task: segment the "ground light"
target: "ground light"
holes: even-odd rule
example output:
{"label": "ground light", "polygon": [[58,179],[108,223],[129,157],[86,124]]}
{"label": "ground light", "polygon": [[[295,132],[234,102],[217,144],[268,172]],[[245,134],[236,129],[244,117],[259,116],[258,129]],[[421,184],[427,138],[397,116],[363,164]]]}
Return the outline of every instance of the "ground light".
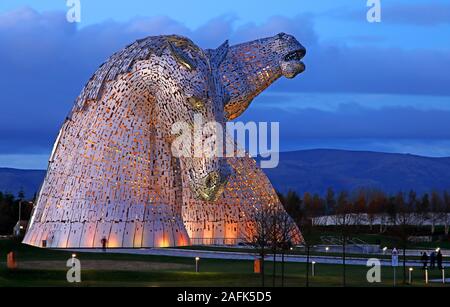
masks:
{"label": "ground light", "polygon": [[199,263],[200,259],[201,258],[197,257],[195,259],[195,269],[198,274],[199,271]]}
{"label": "ground light", "polygon": [[411,286],[412,282],[412,275],[413,269],[411,266],[409,269],[409,283]]}
{"label": "ground light", "polygon": [[76,265],[75,264],[75,260],[77,256],[77,254],[73,253],[72,256],[72,266]]}
{"label": "ground light", "polygon": [[445,284],[446,284],[445,271],[445,267],[442,267],[442,283]]}

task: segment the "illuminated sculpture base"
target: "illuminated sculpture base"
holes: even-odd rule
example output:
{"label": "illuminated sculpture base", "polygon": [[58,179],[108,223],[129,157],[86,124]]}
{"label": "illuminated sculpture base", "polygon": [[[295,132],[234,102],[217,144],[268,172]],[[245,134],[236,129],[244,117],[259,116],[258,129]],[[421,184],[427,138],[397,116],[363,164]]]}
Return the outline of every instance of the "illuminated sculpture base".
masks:
{"label": "illuminated sculpture base", "polygon": [[[270,183],[264,174],[256,165],[252,158],[233,158],[228,161],[236,172],[229,181],[223,195],[215,203],[207,203],[193,199],[182,207],[182,220],[166,219],[173,214],[173,206],[132,206],[132,213],[123,218],[113,218],[97,221],[77,221],[63,222],[59,221],[35,224],[28,234],[24,243],[40,247],[63,248],[102,248],[102,239],[107,238],[107,248],[142,248],[184,246],[193,245],[235,245],[249,240],[249,233],[253,226],[252,216],[261,203],[271,203],[280,206],[277,196]],[[297,243],[303,240],[298,232],[298,237],[294,238]]]}

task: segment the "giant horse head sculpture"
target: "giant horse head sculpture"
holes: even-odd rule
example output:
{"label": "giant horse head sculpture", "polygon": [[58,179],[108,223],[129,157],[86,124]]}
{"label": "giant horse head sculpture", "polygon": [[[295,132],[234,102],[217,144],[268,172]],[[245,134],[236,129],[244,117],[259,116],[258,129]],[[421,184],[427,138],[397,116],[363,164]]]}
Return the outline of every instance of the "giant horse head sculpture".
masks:
{"label": "giant horse head sculpture", "polygon": [[[242,163],[236,159],[228,160],[219,156],[192,155],[196,145],[179,147],[175,143],[177,136],[173,130],[178,122],[190,127],[195,126],[196,116],[200,114],[205,122],[213,121],[221,125],[238,117],[256,96],[281,76],[292,78],[305,69],[301,61],[306,49],[292,36],[281,33],[275,36],[230,47],[226,42],[216,49],[203,50],[186,38],[174,35],[150,37],[137,41],[112,55],[94,74],[83,89],[60,131],[50,158],[47,174],[40,191],[24,243],[38,246],[59,247],[98,247],[106,238],[110,247],[154,247],[186,245],[194,234],[223,237],[230,232],[234,239],[253,227],[251,221],[254,212],[260,204],[267,203],[280,206],[275,193],[267,179],[248,158]],[[234,187],[227,192],[225,185],[228,177],[233,179],[226,185]],[[247,184],[247,192],[241,195],[238,190]],[[212,128],[203,132],[206,137],[214,132]],[[244,173],[252,174],[253,182]],[[255,173],[261,180],[254,181]],[[302,236],[297,228],[297,239]],[[240,174],[232,173],[238,167]],[[235,205],[232,209],[226,201]],[[215,202],[221,195],[223,200]],[[244,195],[251,195],[247,200]]]}
{"label": "giant horse head sculpture", "polygon": [[[203,51],[187,38],[176,36],[166,36],[167,46],[159,60],[152,62],[157,71],[157,78],[153,77],[147,85],[151,94],[155,99],[158,111],[158,118],[166,128],[173,126],[177,122],[184,122],[191,126],[194,124],[194,116],[199,113],[206,122],[213,121],[223,126],[226,121],[237,118],[249,105],[253,98],[281,76],[292,78],[304,71],[305,67],[301,60],[305,54],[305,48],[292,36],[282,33],[272,37],[258,40],[230,47],[227,41],[217,49]],[[198,157],[193,154],[194,146],[191,146],[181,159],[182,167],[190,173],[192,189],[196,196],[208,201],[215,200],[223,189],[230,171],[225,159],[217,156],[213,157]]]}

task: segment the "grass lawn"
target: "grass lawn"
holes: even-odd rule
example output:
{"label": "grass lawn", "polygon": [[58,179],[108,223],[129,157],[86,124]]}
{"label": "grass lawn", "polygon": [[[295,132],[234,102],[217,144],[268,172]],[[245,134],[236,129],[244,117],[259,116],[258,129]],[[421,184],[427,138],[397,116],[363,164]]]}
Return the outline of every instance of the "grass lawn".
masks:
{"label": "grass lawn", "polygon": [[[67,269],[64,262],[72,256],[70,252],[37,249],[8,240],[0,240],[0,286],[138,286],[171,286],[175,287],[198,286],[235,286],[239,287],[252,286],[261,286],[261,277],[253,272],[253,263],[249,261],[200,259],[200,273],[195,273],[194,259],[173,257],[115,254],[78,253],[77,257],[81,260],[82,274],[82,284],[69,284],[66,280]],[[392,268],[382,268],[382,284],[369,284],[366,279],[367,268],[362,266],[347,266],[347,286],[392,286]],[[316,265],[316,276],[310,279],[310,286],[342,286],[342,265]],[[285,286],[305,286],[305,264],[286,263]],[[6,268],[6,254],[12,250],[16,251],[19,265],[19,269],[11,271]],[[272,272],[273,266],[271,262],[266,262],[267,273],[265,285],[272,286]],[[414,286],[425,286],[419,279],[422,275],[421,271],[417,269],[414,273]],[[430,274],[430,278],[439,278],[441,274],[436,271]],[[276,271],[280,274],[281,264],[277,264]],[[281,284],[281,280],[279,276],[276,280],[277,287]],[[436,287],[443,286],[440,284],[430,284],[429,286]],[[87,268],[83,269],[83,262]],[[402,275],[398,269],[398,276]]]}
{"label": "grass lawn", "polygon": [[[233,247],[211,246],[188,246],[186,247],[177,247],[177,249],[202,250],[219,251],[230,252],[251,253],[255,253],[259,252],[255,249],[250,247]],[[346,252],[347,257],[352,257],[365,258],[367,259],[375,257],[379,259],[386,259],[390,260],[392,257],[389,251],[386,255],[381,254],[373,255],[375,254],[361,253],[354,253]],[[326,256],[341,257],[343,253],[335,252],[329,252],[313,251],[314,250],[310,251],[310,257]],[[295,248],[292,250],[286,251],[286,254],[293,255],[306,256],[306,251],[302,248]],[[417,256],[413,256],[409,255],[407,257],[408,260],[420,260],[420,255],[418,254]],[[399,259],[402,260],[403,258],[401,254],[403,250],[399,249]]]}

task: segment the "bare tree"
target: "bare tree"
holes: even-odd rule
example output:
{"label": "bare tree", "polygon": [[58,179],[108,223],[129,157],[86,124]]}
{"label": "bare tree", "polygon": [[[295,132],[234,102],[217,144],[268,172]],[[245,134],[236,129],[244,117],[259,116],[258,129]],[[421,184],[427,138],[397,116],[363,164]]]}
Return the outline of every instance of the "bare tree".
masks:
{"label": "bare tree", "polygon": [[335,213],[336,205],[335,194],[332,188],[328,188],[327,191],[325,203],[326,203],[325,214],[327,215],[331,215]]}
{"label": "bare tree", "polygon": [[372,223],[377,217],[379,221],[379,233],[382,233],[386,231],[387,225],[387,211],[388,213],[387,206],[388,200],[384,192],[376,190],[372,194],[370,204],[369,203],[371,213]]}
{"label": "bare tree", "polygon": [[351,203],[349,202],[347,192],[341,192],[338,197],[335,218],[335,224],[338,228],[340,230],[342,242],[342,251],[343,273],[343,286],[347,285],[346,284],[346,247],[350,232],[354,222],[353,213],[352,214],[353,207]]}
{"label": "bare tree", "polygon": [[434,234],[436,229],[436,224],[440,222],[442,220],[444,211],[444,204],[441,197],[437,191],[432,191],[431,196],[430,209],[431,213],[430,211],[429,219],[431,223],[431,233]]}
{"label": "bare tree", "polygon": [[295,238],[297,228],[291,217],[280,209],[277,213],[277,222],[278,226],[277,229],[278,233],[277,238],[281,253],[281,284],[284,288],[285,268],[285,253],[292,247],[292,243]]}
{"label": "bare tree", "polygon": [[276,283],[276,266],[277,262],[276,256],[277,258],[277,252],[279,248],[279,239],[280,233],[279,224],[279,219],[280,217],[278,211],[273,209],[274,210],[269,210],[269,214],[268,219],[269,227],[268,232],[269,230],[269,235],[270,245],[272,253],[273,259],[272,282],[272,286],[275,287]]}
{"label": "bare tree", "polygon": [[[312,211],[306,209],[307,205],[301,205],[305,203],[303,202],[297,194],[297,193],[290,191],[285,198],[281,198],[283,204],[285,208],[287,213],[291,216],[295,223],[302,231],[303,235],[310,237],[306,240],[303,240],[303,244],[305,248],[306,252],[306,280],[306,287],[309,287],[309,276],[310,254],[311,246],[315,243],[311,236],[313,231],[312,220],[307,213]],[[329,188],[329,193],[327,199],[327,203],[332,206],[333,212],[335,209],[334,195]],[[312,204],[312,199],[310,198],[310,194],[306,195],[307,200],[310,199]]]}
{"label": "bare tree", "polygon": [[[292,246],[292,242],[297,240],[297,228],[295,223],[293,220],[283,209],[276,206],[267,205],[258,209],[254,220],[256,224],[256,229],[249,241],[251,241],[257,250],[261,260],[261,264],[262,284],[265,285],[264,259],[269,249],[272,253],[273,259],[272,284],[275,288],[277,273],[277,256],[279,251],[281,255],[281,268],[282,286],[284,286],[285,262],[285,253]],[[280,197],[280,201],[284,201],[284,197]]]}
{"label": "bare tree", "polygon": [[[378,219],[381,215],[383,210],[383,203],[382,199],[376,191],[373,195],[371,195],[369,203],[367,207],[367,220],[368,218],[369,225],[371,232],[373,229],[373,225],[377,218],[378,216]],[[380,223],[381,225],[381,221],[380,219]]]}
{"label": "bare tree", "polygon": [[398,209],[396,205],[396,202],[399,197],[402,198],[403,198],[403,194],[401,193],[399,193],[395,196],[391,196],[387,199],[386,206],[386,212],[388,216],[388,225],[389,223],[392,224],[395,228],[397,221],[397,219]]}
{"label": "bare tree", "polygon": [[448,236],[449,234],[450,216],[450,195],[447,190],[444,193],[444,211],[443,220],[445,228],[445,235]]}
{"label": "bare tree", "polygon": [[357,193],[356,197],[352,205],[352,209],[353,225],[354,225],[359,228],[361,226],[366,222],[367,218],[367,214],[365,214],[367,211],[367,193],[364,189],[360,189]]}
{"label": "bare tree", "polygon": [[420,214],[417,214],[418,201],[416,197],[416,193],[413,191],[409,191],[408,201],[405,201],[403,193],[398,193],[396,197],[394,202],[396,207],[396,217],[395,226],[393,229],[393,233],[399,240],[403,254],[403,283],[406,283],[407,279],[406,256],[406,250],[409,244],[409,237],[413,235],[415,231],[419,228],[421,223],[423,220]]}
{"label": "bare tree", "polygon": [[429,220],[430,216],[430,205],[429,194],[428,193],[424,194],[420,202],[418,200],[416,208],[417,216],[420,220],[420,224],[424,224]]}
{"label": "bare tree", "polygon": [[246,240],[256,249],[259,256],[261,263],[261,278],[262,286],[265,287],[265,257],[267,253],[267,250],[270,246],[272,222],[271,216],[273,211],[272,206],[267,205],[263,205],[256,209],[253,218],[254,227],[252,232],[248,234]]}

